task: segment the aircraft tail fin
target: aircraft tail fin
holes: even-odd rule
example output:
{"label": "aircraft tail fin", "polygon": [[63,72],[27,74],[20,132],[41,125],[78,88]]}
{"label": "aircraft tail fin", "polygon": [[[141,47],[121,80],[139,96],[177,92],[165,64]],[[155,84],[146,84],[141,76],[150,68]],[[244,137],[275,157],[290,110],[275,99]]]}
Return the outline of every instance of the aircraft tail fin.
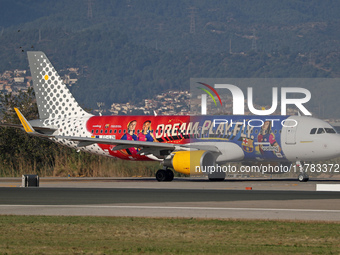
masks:
{"label": "aircraft tail fin", "polygon": [[33,83],[35,93],[39,112],[40,119],[55,118],[61,118],[76,117],[89,116],[90,114],[84,111],[79,105],[57,72],[43,52],[35,51],[27,52]]}

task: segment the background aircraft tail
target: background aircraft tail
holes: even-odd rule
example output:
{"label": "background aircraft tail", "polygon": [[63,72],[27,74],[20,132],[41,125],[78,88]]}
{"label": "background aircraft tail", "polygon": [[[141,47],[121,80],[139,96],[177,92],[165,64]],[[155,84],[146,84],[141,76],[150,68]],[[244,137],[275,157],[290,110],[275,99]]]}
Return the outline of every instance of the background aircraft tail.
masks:
{"label": "background aircraft tail", "polygon": [[35,93],[39,112],[40,119],[55,118],[81,117],[90,115],[81,108],[69,90],[44,53],[31,51],[32,52],[27,52],[33,83]]}

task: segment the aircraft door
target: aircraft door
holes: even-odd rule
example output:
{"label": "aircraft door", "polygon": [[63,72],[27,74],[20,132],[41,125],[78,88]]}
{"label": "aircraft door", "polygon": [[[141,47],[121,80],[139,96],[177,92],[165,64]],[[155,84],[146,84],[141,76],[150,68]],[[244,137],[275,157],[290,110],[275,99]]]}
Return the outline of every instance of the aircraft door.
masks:
{"label": "aircraft door", "polygon": [[297,126],[294,126],[290,127],[286,127],[286,139],[285,143],[288,144],[296,144],[296,132]]}

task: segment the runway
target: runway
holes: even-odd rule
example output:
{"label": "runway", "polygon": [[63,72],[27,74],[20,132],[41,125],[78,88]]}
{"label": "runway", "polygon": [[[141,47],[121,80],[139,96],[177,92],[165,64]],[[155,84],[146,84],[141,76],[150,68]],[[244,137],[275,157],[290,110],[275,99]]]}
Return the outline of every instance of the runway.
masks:
{"label": "runway", "polygon": [[[20,179],[10,179],[0,179],[0,214],[35,215],[79,215],[112,216],[166,217],[254,219],[307,220],[328,221],[340,221],[340,192],[321,192],[315,191],[316,183],[329,183],[329,180],[319,180],[306,183],[299,183],[293,180],[277,180],[271,181],[263,180],[259,181],[247,180],[213,183],[202,180],[190,180],[183,178],[170,183],[160,183],[150,178],[100,178],[42,179],[39,187],[20,188]],[[254,187],[253,191],[244,189],[249,186]],[[331,183],[340,183],[336,179]]]}

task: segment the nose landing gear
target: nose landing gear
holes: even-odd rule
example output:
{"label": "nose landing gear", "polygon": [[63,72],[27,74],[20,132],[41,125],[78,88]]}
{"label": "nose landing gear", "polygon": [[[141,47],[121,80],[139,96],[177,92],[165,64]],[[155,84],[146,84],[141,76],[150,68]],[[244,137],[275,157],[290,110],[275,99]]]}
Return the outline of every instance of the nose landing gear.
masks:
{"label": "nose landing gear", "polygon": [[301,182],[307,182],[309,179],[309,177],[307,173],[305,172],[304,167],[304,163],[299,161],[296,162],[297,167],[299,167],[300,171],[300,173],[298,177],[298,180]]}
{"label": "nose landing gear", "polygon": [[298,176],[298,180],[301,182],[307,182],[309,180],[309,176],[305,173],[303,173]]}

